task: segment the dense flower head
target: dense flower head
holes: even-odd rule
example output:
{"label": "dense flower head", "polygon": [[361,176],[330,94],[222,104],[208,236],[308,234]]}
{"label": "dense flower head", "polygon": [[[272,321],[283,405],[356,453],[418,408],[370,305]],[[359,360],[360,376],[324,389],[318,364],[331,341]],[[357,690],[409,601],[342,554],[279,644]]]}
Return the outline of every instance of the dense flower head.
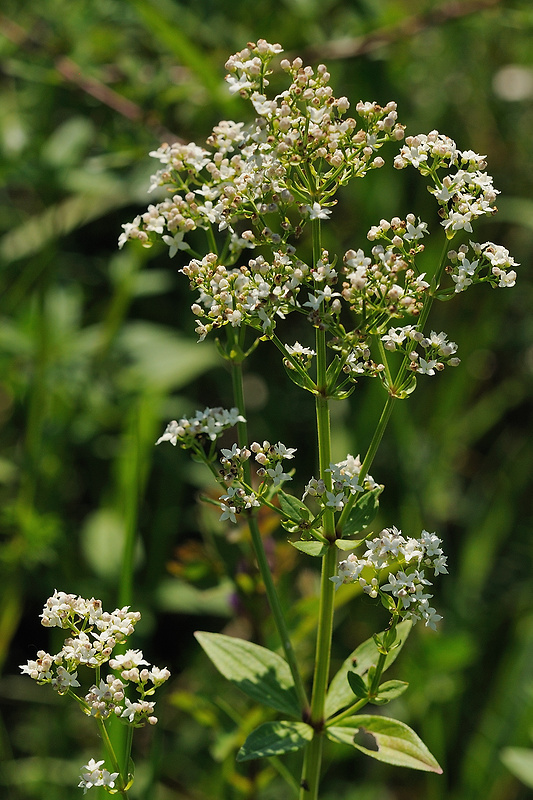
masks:
{"label": "dense flower head", "polygon": [[[251,328],[258,340],[277,337],[276,326],[294,311],[306,317],[313,327],[330,332],[330,344],[338,353],[339,396],[361,376],[378,377],[392,390],[385,350],[403,350],[413,373],[433,375],[447,365],[460,363],[454,355],[428,345],[422,333],[419,346],[407,349],[415,333],[419,336],[418,319],[435,297],[443,299],[481,281],[503,288],[515,285],[517,265],[504,247],[490,243],[472,245],[472,255],[462,246],[449,254],[449,265],[419,267],[430,226],[411,212],[403,218],[381,219],[366,235],[372,246],[369,254],[360,247],[347,249],[342,260],[324,250],[309,263],[296,255],[296,245],[306,226],[326,225],[334,212],[338,188],[383,166],[382,147],[401,143],[393,164],[398,170],[411,165],[430,182],[428,188],[437,201],[446,239],[470,233],[477,218],[495,213],[497,192],[486,170],[485,156],[459,148],[451,138],[435,130],[405,138],[395,102],[358,101],[349,117],[350,103],[346,97],[335,97],[326,65],[308,66],[299,58],[281,60],[279,65],[288,85],[276,94],[268,89],[274,61],[282,52],[282,46],[259,39],[227,59],[227,88],[251,103],[255,118],[250,124],[225,119],[215,125],[204,146],[181,142],[164,143],[149,154],[161,164],[151,181],[150,190],[166,194],[125,226],[118,245],[135,238],[148,247],[158,240],[166,244],[171,259],[181,252],[189,259],[180,269],[197,295],[192,305],[199,342],[224,328]],[[313,390],[304,373],[310,371],[312,354],[287,347],[284,362],[297,383]],[[190,446],[190,430],[173,421],[161,439]],[[204,255],[193,252],[199,231],[206,231],[209,252]],[[397,396],[405,396],[415,385],[411,382],[392,387]],[[410,341],[396,339],[411,327]],[[450,278],[448,287],[439,287],[447,272]]]}
{"label": "dense flower head", "polygon": [[429,284],[425,279],[425,273],[419,273],[415,260],[417,254],[423,251],[424,246],[418,243],[427,232],[427,224],[409,214],[404,221],[397,217],[389,221],[383,220],[368,231],[367,238],[371,241],[382,240],[385,244],[375,244],[372,249],[372,257],[366,256],[363,250],[348,250],[344,256],[344,276],[342,295],[354,312],[360,314],[364,312],[367,319],[367,326],[370,330],[379,328],[385,320],[408,315],[416,316],[420,313]]}
{"label": "dense flower head", "polygon": [[[111,715],[124,716],[127,688],[133,686],[142,701],[170,677],[169,669],[153,667],[145,660],[141,651],[129,649],[124,653],[113,656],[114,648],[130,636],[141,615],[124,607],[107,613],[103,610],[101,601],[93,599],[89,600],[56,590],[46,602],[42,616],[42,624],[48,627],[60,627],[72,634],[65,638],[62,648],[54,655],[39,649],[36,659],[31,659],[20,667],[22,673],[27,675],[40,684],[48,684],[60,694],[71,694],[75,696],[87,715],[104,719]],[[100,677],[97,684],[92,685],[83,699],[77,696],[74,690],[79,688],[78,671],[79,666],[95,669],[100,676],[100,670],[107,662],[112,670],[120,670],[120,679],[110,673],[105,677]],[[143,709],[135,720],[136,726],[146,720],[153,725],[153,702],[148,716]]]}
{"label": "dense flower head", "polygon": [[201,342],[209,332],[228,324],[235,328],[246,324],[262,333],[273,332],[277,318],[281,319],[298,307],[297,296],[309,273],[308,266],[279,249],[274,252],[271,264],[261,255],[249,260],[247,265],[231,269],[222,264],[214,253],[210,253],[202,259],[194,259],[180,271],[189,278],[191,288],[199,292],[198,300],[192,306],[193,313],[198,317],[196,331]]}
{"label": "dense flower head", "polygon": [[[456,366],[460,363],[460,359],[455,356],[457,349],[457,344],[448,340],[444,332],[437,333],[433,330],[427,337],[414,326],[408,325],[403,327],[391,328],[381,338],[384,344],[385,349],[391,351],[399,351],[409,358],[411,370],[421,374],[434,375],[437,371],[441,371],[445,365]],[[416,347],[420,347],[422,352],[417,352]]]}
{"label": "dense flower head", "polygon": [[[459,231],[472,232],[472,224],[478,217],[497,212],[494,203],[499,192],[493,186],[492,177],[483,171],[486,166],[485,157],[469,150],[461,151],[453,140],[433,130],[429,135],[422,134],[412,137],[407,137],[404,144],[394,162],[395,167],[401,169],[410,164],[422,174],[431,178],[433,186],[428,189],[436,198],[440,206],[440,213],[443,218],[441,223],[449,240]],[[441,175],[439,171],[447,169],[449,174]]]}
{"label": "dense flower head", "polygon": [[[288,88],[272,99],[266,96],[270,62],[282,49],[261,40],[227,59],[229,91],[249,99],[257,116],[252,125],[225,119],[215,126],[207,141],[208,149],[192,143],[165,143],[149,154],[161,163],[161,168],[151,177],[150,192],[163,187],[169,196],[126,224],[119,240],[120,248],[130,239],[136,239],[149,248],[158,238],[168,245],[171,258],[180,250],[188,250],[187,235],[197,229],[226,231],[231,235],[231,254],[236,258],[242,249],[263,242],[285,242],[290,234],[298,235],[306,221],[329,218],[336,188],[354,177],[363,177],[369,169],[382,167],[384,160],[376,154],[385,142],[403,139],[403,127],[397,121],[396,104],[358,103],[355,110],[359,120],[345,116],[350,104],[346,97],[335,98],[329,84],[330,76],[325,66],[304,67],[300,59],[280,63],[292,82]],[[301,184],[301,168],[308,164],[319,182],[311,189]],[[268,215],[275,212],[281,216],[281,231],[273,234],[266,222]],[[256,232],[238,233],[235,226],[241,219],[249,219]],[[315,195],[324,195],[319,203]]]}
{"label": "dense flower head", "polygon": [[[337,587],[344,583],[358,582],[365,592],[373,597],[386,593],[396,600],[396,613],[415,622],[422,619],[428,627],[435,628],[437,623],[441,618],[429,604],[431,597],[426,588],[432,584],[425,576],[425,570],[432,570],[434,575],[447,573],[446,558],[440,546],[442,541],[433,533],[423,530],[420,538],[404,537],[400,531],[393,527],[381,531],[378,537],[367,541],[367,549],[361,557],[352,554],[339,563],[337,575],[331,578]],[[380,582],[380,573],[389,570],[395,570],[388,572],[388,582],[384,583]]]}
{"label": "dense flower head", "polygon": [[517,274],[514,267],[519,266],[506,248],[488,241],[483,244],[471,242],[467,245],[461,245],[457,251],[449,251],[448,256],[451,263],[447,269],[455,284],[455,294],[464,291],[468,286],[487,281],[492,287],[507,288],[513,287],[516,282]]}

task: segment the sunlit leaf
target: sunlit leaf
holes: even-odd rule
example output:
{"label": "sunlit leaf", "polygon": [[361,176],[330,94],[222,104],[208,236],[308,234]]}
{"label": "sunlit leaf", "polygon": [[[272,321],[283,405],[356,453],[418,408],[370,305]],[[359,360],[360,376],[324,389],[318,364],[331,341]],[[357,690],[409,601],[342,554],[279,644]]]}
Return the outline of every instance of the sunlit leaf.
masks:
{"label": "sunlit leaf", "polygon": [[291,541],[290,544],[298,550],[311,556],[318,557],[324,556],[327,552],[329,548],[329,545],[318,541]]}
{"label": "sunlit leaf", "polygon": [[281,509],[286,516],[295,521],[300,521],[301,519],[308,520],[311,515],[309,510],[305,504],[295,497],[281,491],[277,493],[277,495]]}
{"label": "sunlit leaf", "polygon": [[337,548],[342,551],[348,551],[354,549],[366,540],[364,539],[355,540],[343,539],[338,539],[334,542]]}
{"label": "sunlit leaf", "polygon": [[435,758],[414,731],[402,722],[382,716],[366,715],[360,715],[343,720],[342,725],[327,728],[327,735],[330,740],[350,745],[373,758],[394,765],[442,774],[442,770]]}
{"label": "sunlit leaf", "polygon": [[385,682],[379,686],[377,695],[368,701],[376,705],[383,705],[398,697],[405,692],[409,685],[406,681],[393,680]]}

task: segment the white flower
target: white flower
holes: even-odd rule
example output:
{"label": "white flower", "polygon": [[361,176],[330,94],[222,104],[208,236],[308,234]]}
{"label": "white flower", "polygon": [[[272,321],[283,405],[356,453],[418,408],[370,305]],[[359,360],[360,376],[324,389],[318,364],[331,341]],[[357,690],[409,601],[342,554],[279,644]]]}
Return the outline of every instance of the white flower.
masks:
{"label": "white flower", "polygon": [[507,288],[515,286],[517,274],[513,269],[506,274],[502,269],[499,274],[500,279],[498,285],[501,288]]}
{"label": "white flower", "polygon": [[283,443],[279,442],[273,447],[275,452],[280,458],[290,459],[294,458],[294,454],[298,448],[287,448]]}
{"label": "white flower", "polygon": [[77,787],[84,789],[84,795],[89,788],[96,786],[106,786],[110,788],[114,788],[116,778],[118,777],[119,773],[111,773],[106,769],[100,769],[104,762],[103,760],[97,762],[91,758],[88,763],[82,767],[81,774],[81,780]]}
{"label": "white flower", "polygon": [[130,723],[139,722],[144,717],[148,718],[149,722],[157,721],[156,718],[146,716],[154,710],[155,703],[144,700],[135,702],[131,702],[128,698],[125,698],[125,707],[120,716],[120,717],[128,719]]}
{"label": "white flower", "polygon": [[438,361],[434,360],[427,361],[420,357],[420,365],[417,370],[420,374],[435,375],[435,367]]}
{"label": "white flower", "polygon": [[309,348],[302,346],[299,342],[295,342],[294,346],[286,345],[287,352],[291,355],[302,356],[306,356],[311,357],[316,355],[315,351]]}
{"label": "white flower", "polygon": [[308,295],[309,300],[303,304],[306,306],[310,306],[313,311],[317,311],[319,308],[324,298],[320,296],[321,292],[318,292],[316,296],[310,293]]}
{"label": "white flower", "polygon": [[165,441],[170,441],[173,446],[176,446],[177,442],[177,438],[185,432],[183,428],[179,426],[177,421],[173,419],[167,426],[162,436],[156,441],[156,446]]}
{"label": "white flower", "polygon": [[413,240],[417,240],[423,237],[427,231],[427,223],[418,221],[420,223],[416,226],[412,225],[409,221],[407,224],[407,232],[405,233],[403,238],[410,241]]}
{"label": "white flower", "polygon": [[326,209],[322,208],[318,202],[314,202],[312,206],[306,205],[305,207],[309,214],[309,219],[327,219],[331,214],[331,209]]}
{"label": "white flower", "polygon": [[144,660],[142,651],[129,649],[123,654],[117,656],[109,662],[112,669],[118,670],[131,669],[143,665],[149,665],[148,661]]}
{"label": "white flower", "polygon": [[472,279],[468,277],[467,273],[460,268],[457,275],[453,274],[452,279],[455,283],[455,293],[459,293],[465,290],[468,286],[472,284]]}
{"label": "white flower", "polygon": [[233,523],[237,523],[236,516],[236,506],[229,506],[224,503],[221,503],[220,506],[223,512],[220,517],[220,521],[224,521],[228,519]]}
{"label": "white flower", "polygon": [[326,494],[327,500],[326,505],[333,508],[337,511],[341,511],[344,506],[344,493],[342,492],[337,494],[327,491]]}
{"label": "white flower", "polygon": [[281,483],[285,481],[292,480],[292,477],[283,471],[281,463],[277,463],[274,469],[270,468],[266,470],[266,471],[270,478],[272,478],[275,486],[281,485]]}
{"label": "white flower", "polygon": [[178,231],[174,236],[166,235],[162,235],[162,239],[169,247],[169,257],[173,258],[179,250],[189,250],[189,245],[183,241],[184,233],[183,231]]}
{"label": "white flower", "polygon": [[77,672],[69,673],[63,666],[58,666],[56,677],[52,679],[51,684],[61,695],[67,692],[69,688],[76,688],[80,686],[80,684],[77,679]]}
{"label": "white flower", "polygon": [[170,676],[170,671],[166,668],[160,668],[153,666],[149,673],[150,678],[154,684],[154,685],[158,686],[165,682]]}

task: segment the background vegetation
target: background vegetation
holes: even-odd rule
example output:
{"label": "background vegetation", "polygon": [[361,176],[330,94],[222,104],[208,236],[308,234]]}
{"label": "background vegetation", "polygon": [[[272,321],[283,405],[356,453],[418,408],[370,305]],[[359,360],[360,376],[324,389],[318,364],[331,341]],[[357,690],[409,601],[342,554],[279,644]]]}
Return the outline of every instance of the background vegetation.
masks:
{"label": "background vegetation", "polygon": [[[150,660],[173,671],[173,680],[159,706],[161,725],[138,739],[136,797],[245,800],[289,797],[274,765],[258,762],[235,767],[234,752],[259,719],[244,697],[220,680],[191,637],[195,629],[222,630],[266,642],[276,642],[249,557],[244,530],[228,536],[213,513],[193,503],[206,478],[182,451],[152,445],[169,419],[207,405],[230,404],[230,382],[210,343],[196,344],[187,285],[162,249],[115,248],[121,225],[145,207],[148,176],[156,167],[146,153],[171,136],[202,143],[219,118],[241,118],[248,109],[223,87],[224,61],[249,40],[263,37],[314,64],[323,61],[330,67],[336,92],[353,100],[398,101],[399,115],[411,134],[436,128],[486,156],[500,192],[499,214],[476,231],[476,240],[502,242],[521,264],[518,287],[510,291],[474,290],[437,309],[436,331],[442,326],[459,345],[462,366],[422,382],[412,398],[399,405],[372,471],[385,486],[379,522],[417,533],[422,526],[443,536],[451,574],[440,581],[438,605],[445,618],[439,635],[417,628],[397,664],[397,673],[412,684],[395,711],[420,734],[446,770],[442,778],[403,771],[345,753],[330,755],[325,800],[523,800],[530,795],[499,760],[502,747],[528,744],[533,721],[532,491],[531,396],[533,387],[532,246],[533,8],[530,1],[296,0],[221,3],[214,0],[40,0],[38,5],[5,0],[0,18],[0,263],[2,286],[0,301],[0,663],[0,792],[8,800],[77,798],[78,767],[97,752],[92,729],[73,707],[18,674],[18,665],[53,643],[37,618],[53,588],[102,598],[108,607],[129,602],[144,613],[138,641]],[[252,435],[299,447],[300,468],[313,460],[312,403],[284,381],[276,355],[263,348],[246,375]],[[412,175],[383,170],[344,194],[330,232],[337,251],[364,244],[365,231],[381,218],[416,210],[427,220],[425,188]],[[273,559],[304,659],[308,653],[316,574],[265,518]],[[367,381],[334,420],[336,457],[364,450],[382,403],[379,387]],[[361,599],[339,609],[336,661],[383,623],[380,613]],[[120,576],[125,542],[136,565],[134,588]]]}

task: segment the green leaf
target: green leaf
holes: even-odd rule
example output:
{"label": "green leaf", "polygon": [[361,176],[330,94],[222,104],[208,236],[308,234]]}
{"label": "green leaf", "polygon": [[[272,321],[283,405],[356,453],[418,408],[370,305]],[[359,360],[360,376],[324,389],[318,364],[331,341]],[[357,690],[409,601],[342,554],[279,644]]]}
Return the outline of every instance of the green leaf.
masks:
{"label": "green leaf", "polygon": [[330,393],[329,396],[331,399],[340,400],[344,400],[351,396],[355,389],[355,384],[349,388],[345,390],[339,389]]}
{"label": "green leaf", "polygon": [[194,635],[204,650],[221,674],[236,685],[255,701],[296,717],[301,717],[301,711],[288,664],[281,656],[261,646],[236,638],[214,633],[197,631]]}
{"label": "green leaf", "polygon": [[[343,664],[331,682],[327,695],[325,710],[327,718],[353,702],[353,694],[348,682],[348,672],[355,672],[363,677],[371,666],[378,663],[379,652],[373,638],[370,638],[356,648]],[[397,638],[395,643],[399,645],[386,657],[384,671],[393,663],[400,651],[412,627],[412,623],[407,619],[396,626]],[[386,632],[382,632],[381,636],[385,636]]]}
{"label": "green leaf", "polygon": [[237,755],[237,761],[244,761],[258,758],[278,755],[299,750],[307,744],[313,737],[313,729],[307,723],[287,721],[283,720],[264,723],[252,732],[247,738]]}
{"label": "green leaf", "polygon": [[417,381],[416,374],[412,373],[409,378],[405,381],[400,389],[396,394],[399,399],[404,399],[412,393],[413,393],[417,385]]}
{"label": "green leaf", "polygon": [[332,726],[326,730],[328,738],[333,741],[347,744],[352,746],[371,757],[389,764],[441,774],[442,770],[435,758],[414,731],[405,724],[396,720],[381,716],[365,715],[360,715],[343,720],[343,726]]}
{"label": "green leaf", "polygon": [[348,682],[353,692],[357,698],[361,698],[368,697],[368,687],[365,682],[363,678],[358,674],[354,672],[349,672],[347,678],[348,678]]}
{"label": "green leaf", "polygon": [[354,549],[366,540],[364,539],[355,540],[341,539],[336,539],[335,544],[340,551],[346,551]]}
{"label": "green leaf", "polygon": [[[376,705],[383,705],[398,697],[405,692],[409,685],[407,682],[395,680],[385,682],[379,686],[377,695],[373,698],[369,698],[369,702]],[[350,673],[348,677],[350,681]]]}
{"label": "green leaf", "polygon": [[510,772],[518,778],[523,783],[530,788],[533,788],[533,750],[528,748],[508,747],[501,752],[501,760]]}
{"label": "green leaf", "polygon": [[316,393],[316,385],[309,376],[302,374],[298,370],[289,368],[286,365],[284,360],[283,364],[287,375],[293,383],[302,388],[312,393]]}
{"label": "green leaf", "polygon": [[290,543],[292,546],[308,555],[316,557],[324,556],[327,552],[329,548],[329,545],[318,541],[306,541],[298,540]]}
{"label": "green leaf", "polygon": [[377,513],[379,505],[378,497],[384,487],[379,486],[363,494],[359,497],[342,531],[343,536],[349,536],[358,533],[368,526],[373,520]]}
{"label": "green leaf", "polygon": [[312,514],[304,503],[295,497],[284,492],[280,491],[277,494],[281,509],[286,516],[295,521],[309,520]]}

